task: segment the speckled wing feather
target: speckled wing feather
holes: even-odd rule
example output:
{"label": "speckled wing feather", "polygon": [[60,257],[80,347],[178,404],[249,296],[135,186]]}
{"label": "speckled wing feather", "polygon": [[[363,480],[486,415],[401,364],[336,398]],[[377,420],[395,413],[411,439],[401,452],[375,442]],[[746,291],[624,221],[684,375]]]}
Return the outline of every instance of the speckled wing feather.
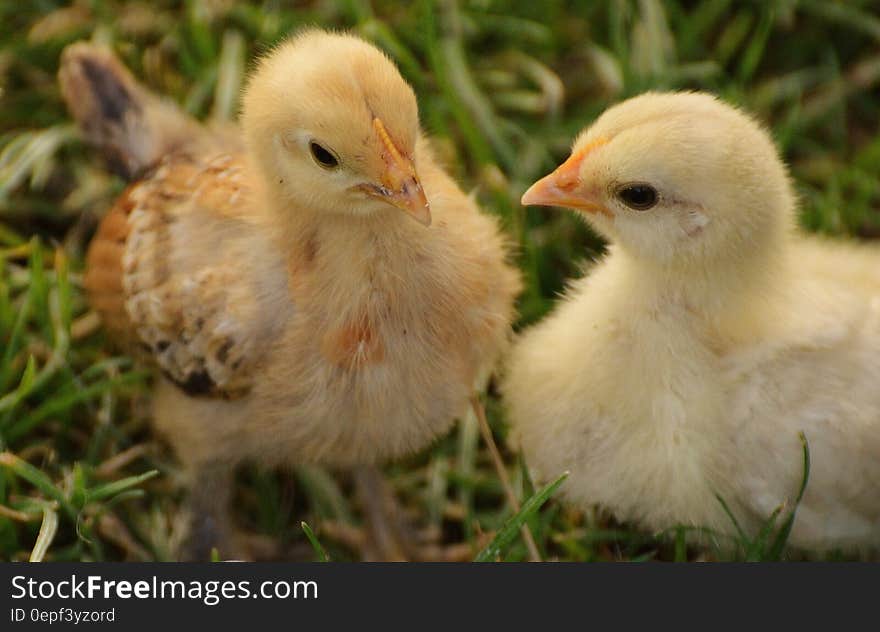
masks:
{"label": "speckled wing feather", "polygon": [[65,48],[59,73],[62,94],[82,133],[122,175],[138,180],[127,189],[101,223],[89,249],[85,282],[92,304],[116,338],[152,358],[166,376],[190,394],[235,397],[245,393],[262,352],[284,320],[286,295],[283,265],[254,212],[251,187],[245,174],[238,133],[201,126],[172,103],[161,99],[139,84],[109,50],[83,41]]}
{"label": "speckled wing feather", "polygon": [[259,313],[256,282],[236,260],[256,237],[257,228],[234,210],[249,192],[236,156],[224,155],[201,161],[185,156],[167,158],[150,176],[128,188],[102,223],[88,253],[85,283],[94,307],[100,312],[108,328],[152,357],[165,375],[190,394],[234,397],[248,391],[261,340],[265,341],[271,325]]}

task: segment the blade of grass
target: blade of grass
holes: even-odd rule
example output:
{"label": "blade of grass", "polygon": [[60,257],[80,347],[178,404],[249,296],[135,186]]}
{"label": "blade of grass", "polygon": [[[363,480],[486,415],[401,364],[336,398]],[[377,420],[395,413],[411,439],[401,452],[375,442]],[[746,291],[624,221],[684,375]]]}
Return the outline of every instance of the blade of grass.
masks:
{"label": "blade of grass", "polygon": [[804,495],[809,479],[811,463],[809,447],[808,442],[804,433],[800,432],[799,437],[802,444],[803,456],[803,470],[802,479],[798,494],[795,501],[794,506],[779,530],[766,556],[770,559],[780,559],[784,550],[792,529],[796,515],[797,509]]}
{"label": "blade of grass", "polygon": [[77,513],[62,490],[58,488],[44,472],[10,452],[2,452],[0,456],[0,466],[6,467],[18,476],[29,482],[46,496],[58,502],[70,518],[76,519]]}
{"label": "blade of grass", "polygon": [[14,408],[25,397],[32,387],[34,383],[36,372],[36,363],[33,355],[29,355],[28,360],[17,388],[13,391],[0,398],[0,412]]}
{"label": "blade of grass", "polygon": [[312,530],[306,522],[302,520],[301,527],[319,559],[319,561],[325,562],[329,562],[330,560],[329,556],[324,548],[321,544]]}
{"label": "blade of grass", "polygon": [[244,39],[240,33],[234,30],[227,30],[223,36],[220,58],[218,63],[216,84],[214,88],[213,106],[211,116],[216,121],[228,121],[232,119],[238,106],[239,95],[244,74]]}
{"label": "blade of grass", "polygon": [[42,562],[55,537],[58,527],[58,515],[50,503],[45,503],[43,510],[43,518],[37,539],[31,553],[29,560],[31,562]]}
{"label": "blade of grass", "polygon": [[4,434],[7,441],[14,441],[26,435],[30,430],[49,417],[68,409],[75,404],[96,397],[109,389],[113,389],[141,381],[147,376],[147,372],[137,371],[101,381],[85,388],[56,398],[48,401],[9,427]]}
{"label": "blade of grass", "polygon": [[749,538],[748,537],[733,513],[724,499],[719,493],[714,493],[715,497],[734,526],[740,539],[744,542],[748,542]]}
{"label": "blade of grass", "polygon": [[86,495],[86,502],[97,502],[114,497],[121,493],[139,485],[148,480],[158,475],[159,471],[154,469],[139,475],[127,477],[119,480],[97,486],[89,490]]}
{"label": "blade of grass", "polygon": [[764,557],[765,545],[772,533],[776,525],[776,521],[782,510],[782,506],[778,506],[765,521],[755,538],[748,544],[746,555],[746,561],[753,562],[764,561]]}
{"label": "blade of grass", "polygon": [[675,531],[675,543],[674,562],[687,562],[686,530],[679,526]]}
{"label": "blade of grass", "polygon": [[[507,470],[496,444],[486,417],[485,410],[478,395],[472,397],[471,404],[479,425],[480,430],[493,462],[495,469],[506,495],[508,503],[515,513],[519,513],[521,509],[519,501],[512,487]],[[536,543],[528,525],[524,523],[521,528],[522,536],[530,555],[531,561],[541,561],[541,556]]]}
{"label": "blade of grass", "polygon": [[492,540],[484,549],[480,551],[474,559],[475,562],[486,562],[495,561],[518,534],[521,528],[531,516],[535,515],[546,502],[557,490],[569,475],[566,471],[524,502],[520,511],[508,519]]}
{"label": "blade of grass", "polygon": [[6,343],[2,359],[0,359],[0,391],[5,391],[11,381],[13,376],[12,365],[12,360],[21,345],[21,339],[25,329],[25,326],[30,315],[32,303],[32,294],[29,292],[24,295],[22,304],[20,308],[14,325]]}

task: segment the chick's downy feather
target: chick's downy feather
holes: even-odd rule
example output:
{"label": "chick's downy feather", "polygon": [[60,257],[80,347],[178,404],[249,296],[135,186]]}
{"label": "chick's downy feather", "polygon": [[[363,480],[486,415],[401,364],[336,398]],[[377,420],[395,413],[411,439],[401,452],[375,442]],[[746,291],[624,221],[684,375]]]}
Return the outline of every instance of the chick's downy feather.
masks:
{"label": "chick's downy feather", "polygon": [[146,354],[167,377],[155,390],[155,419],[187,464],[256,459],[262,463],[313,462],[348,465],[404,455],[427,445],[461,415],[507,342],[519,278],[505,260],[505,246],[495,221],[481,212],[438,165],[419,130],[415,98],[390,61],[379,50],[352,36],[308,30],[273,50],[259,64],[245,91],[242,132],[205,128],[140,87],[112,55],[88,44],[76,44],[65,51],[60,78],[71,109],[88,137],[136,178],[103,221],[89,251],[86,284],[93,304],[111,330]]}
{"label": "chick's downy feather", "polygon": [[[877,248],[802,236],[794,227],[794,199],[786,171],[766,133],[744,114],[703,93],[646,94],[611,108],[579,137],[570,160],[526,194],[524,202],[576,207],[612,242],[606,256],[570,288],[551,316],[524,334],[511,355],[504,390],[511,419],[530,465],[544,479],[572,470],[564,489],[567,497],[585,507],[598,506],[657,531],[677,526],[706,527],[732,535],[737,531],[715,494],[722,497],[743,527],[753,535],[776,508],[791,511],[804,473],[800,432],[807,441],[813,465],[789,542],[804,548],[867,548],[880,546],[880,253]],[[655,193],[633,197],[628,187],[649,185]]]}

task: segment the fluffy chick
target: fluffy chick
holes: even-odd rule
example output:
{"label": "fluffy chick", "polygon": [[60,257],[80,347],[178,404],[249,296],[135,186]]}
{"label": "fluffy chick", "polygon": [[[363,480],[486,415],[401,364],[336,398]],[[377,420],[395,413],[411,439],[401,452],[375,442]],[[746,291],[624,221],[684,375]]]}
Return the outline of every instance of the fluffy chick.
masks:
{"label": "fluffy chick", "polygon": [[552,315],[523,335],[512,354],[504,387],[507,406],[528,462],[544,480],[570,469],[563,493],[580,507],[602,506],[618,517],[657,531],[679,525],[706,527],[728,534],[735,530],[715,494],[724,499],[741,525],[752,534],[780,506],[791,509],[803,476],[802,432],[813,458],[810,478],[789,540],[795,547],[865,549],[880,543],[880,251],[861,245],[823,241],[800,234],[795,227],[796,203],[788,173],[766,131],[747,115],[704,93],[647,93],[610,108],[576,139],[570,159],[526,192],[522,203],[569,207],[580,212],[611,244],[605,257],[571,287]]}
{"label": "fluffy chick", "polygon": [[120,169],[135,180],[104,219],[89,249],[85,282],[93,305],[113,333],[136,344],[162,371],[154,396],[154,421],[192,474],[194,524],[191,545],[200,557],[213,546],[228,547],[226,515],[232,473],[239,462],[253,460],[266,465],[315,462],[337,466],[371,463],[412,453],[442,434],[465,412],[475,388],[483,384],[507,340],[520,277],[505,261],[505,248],[495,220],[483,214],[438,165],[420,129],[415,95],[385,54],[356,37],[310,29],[279,45],[257,64],[244,93],[241,131],[208,129],[143,89],[110,53],[86,44],[71,45],[63,55],[60,81],[68,106],[85,132]]}

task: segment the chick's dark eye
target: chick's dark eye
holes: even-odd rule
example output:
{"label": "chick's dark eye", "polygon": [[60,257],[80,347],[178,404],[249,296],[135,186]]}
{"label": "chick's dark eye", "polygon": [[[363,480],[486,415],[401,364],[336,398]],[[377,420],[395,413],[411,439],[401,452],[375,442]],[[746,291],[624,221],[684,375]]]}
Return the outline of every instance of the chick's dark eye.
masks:
{"label": "chick's dark eye", "polygon": [[315,161],[321,166],[328,169],[336,168],[339,164],[339,161],[335,155],[329,150],[316,142],[312,141],[309,146],[312,155]]}
{"label": "chick's dark eye", "polygon": [[617,192],[618,198],[631,208],[637,210],[647,210],[655,206],[658,200],[658,193],[652,186],[645,184],[632,184],[621,187]]}

